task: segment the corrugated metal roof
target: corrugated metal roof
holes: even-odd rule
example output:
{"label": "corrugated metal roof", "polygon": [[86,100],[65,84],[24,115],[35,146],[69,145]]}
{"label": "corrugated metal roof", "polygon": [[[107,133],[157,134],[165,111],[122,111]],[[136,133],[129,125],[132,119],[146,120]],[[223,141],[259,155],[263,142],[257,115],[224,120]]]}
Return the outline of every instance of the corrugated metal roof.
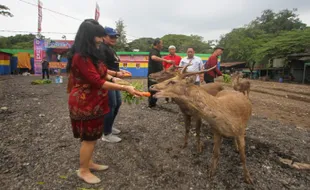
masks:
{"label": "corrugated metal roof", "polygon": [[228,62],[224,63],[222,63],[221,62],[220,67],[230,67],[238,65],[244,64],[247,62]]}
{"label": "corrugated metal roof", "polygon": [[18,53],[22,52],[31,53],[29,54],[33,55],[33,49],[0,49],[0,52],[2,52],[14,55]]}

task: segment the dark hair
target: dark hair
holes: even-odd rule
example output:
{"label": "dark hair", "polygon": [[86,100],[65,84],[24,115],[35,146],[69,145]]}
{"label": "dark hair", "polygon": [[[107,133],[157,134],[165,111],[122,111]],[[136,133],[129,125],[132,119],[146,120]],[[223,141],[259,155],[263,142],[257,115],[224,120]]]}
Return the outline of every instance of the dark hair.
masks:
{"label": "dark hair", "polygon": [[221,46],[216,46],[214,49],[214,51],[218,49],[222,49],[220,50],[224,51],[224,48]]}
{"label": "dark hair", "polygon": [[156,45],[160,44],[161,40],[160,38],[156,38],[153,43],[153,46],[158,46]]}
{"label": "dark hair", "polygon": [[97,66],[99,58],[101,56],[99,51],[96,47],[96,45],[94,39],[96,37],[102,37],[106,34],[104,29],[96,20],[92,19],[85,19],[81,24],[76,35],[74,43],[68,54],[68,57],[67,72],[70,72],[71,67],[72,63],[72,59],[75,53],[79,53],[82,56],[91,58],[95,66]]}
{"label": "dark hair", "polygon": [[187,50],[189,49],[193,49],[191,50],[195,51],[193,47],[188,47]]}

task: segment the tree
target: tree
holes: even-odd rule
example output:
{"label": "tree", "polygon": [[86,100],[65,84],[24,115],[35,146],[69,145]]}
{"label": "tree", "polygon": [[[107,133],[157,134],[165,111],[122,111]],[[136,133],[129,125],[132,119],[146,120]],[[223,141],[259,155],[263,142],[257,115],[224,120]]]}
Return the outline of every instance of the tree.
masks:
{"label": "tree", "polygon": [[120,37],[119,37],[116,45],[115,48],[117,51],[126,51],[128,49],[126,34],[124,22],[122,19],[118,19],[120,20],[116,21],[116,30],[120,35]]}
{"label": "tree", "polygon": [[[170,34],[166,35],[161,38],[163,42],[164,45],[162,51],[163,51],[167,52],[170,45],[172,45],[176,46],[177,50],[177,52],[182,52],[182,53],[187,51],[187,48],[191,47],[194,48],[195,52],[200,53],[209,53],[213,50],[212,49],[208,42],[203,41],[203,37],[195,35],[190,35],[190,36],[179,34]],[[152,46],[152,44],[154,40],[153,38],[139,38],[129,43],[129,48],[132,52],[133,49],[138,49],[141,51],[149,51],[149,50]]]}
{"label": "tree", "polygon": [[301,30],[283,31],[276,37],[271,39],[267,42],[261,45],[259,48],[255,49],[255,52],[256,60],[260,60],[266,57],[270,59],[277,58],[286,58],[288,55],[296,53],[304,53],[310,50],[310,28],[305,28],[307,29]]}
{"label": "tree", "polygon": [[5,49],[32,49],[33,47],[33,41],[35,37],[35,35],[33,34],[28,34],[24,35],[18,34],[18,35],[6,37],[0,37],[0,48]]}
{"label": "tree", "polygon": [[288,53],[293,52],[297,53],[304,50],[307,45],[307,33],[302,33],[306,30],[306,24],[301,22],[296,13],[297,9],[289,10],[286,9],[275,13],[271,10],[267,10],[263,11],[262,15],[254,20],[244,27],[235,29],[220,38],[219,44],[225,48],[222,58],[223,61],[245,61],[252,73],[255,65],[260,64],[266,60],[270,59],[277,56],[283,56]]}
{"label": "tree", "polygon": [[129,48],[129,51],[133,51],[135,49],[139,49],[139,51],[144,52],[145,52],[149,51],[152,46],[152,44],[154,40],[153,38],[141,38],[134,40],[128,44]]}
{"label": "tree", "polygon": [[302,21],[298,18],[297,9],[290,10],[286,9],[278,12],[279,13],[274,13],[272,10],[268,9],[264,10],[261,16],[256,18],[255,20],[250,23],[250,26],[261,30],[267,33],[272,34],[276,34],[282,31],[289,31],[295,29],[302,29],[306,27],[306,24],[302,23]]}
{"label": "tree", "polygon": [[203,41],[203,37],[196,35],[190,35],[190,36],[179,34],[169,34],[164,36],[160,39],[162,39],[164,44],[163,51],[168,51],[168,47],[171,45],[172,45],[176,46],[177,50],[177,52],[185,52],[188,50],[186,49],[190,47],[194,48],[195,52],[200,53],[209,53],[213,50],[212,49],[208,42]]}
{"label": "tree", "polygon": [[12,15],[9,11],[10,9],[9,8],[5,6],[0,4],[0,15],[6,16],[13,17],[13,13]]}

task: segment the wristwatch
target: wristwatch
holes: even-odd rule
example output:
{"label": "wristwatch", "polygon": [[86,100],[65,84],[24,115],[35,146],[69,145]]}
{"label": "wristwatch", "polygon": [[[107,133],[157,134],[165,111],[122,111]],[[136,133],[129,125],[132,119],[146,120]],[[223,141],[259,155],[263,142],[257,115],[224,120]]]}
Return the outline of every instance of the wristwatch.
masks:
{"label": "wristwatch", "polygon": [[109,81],[113,83],[113,78],[115,77],[111,77],[111,79]]}

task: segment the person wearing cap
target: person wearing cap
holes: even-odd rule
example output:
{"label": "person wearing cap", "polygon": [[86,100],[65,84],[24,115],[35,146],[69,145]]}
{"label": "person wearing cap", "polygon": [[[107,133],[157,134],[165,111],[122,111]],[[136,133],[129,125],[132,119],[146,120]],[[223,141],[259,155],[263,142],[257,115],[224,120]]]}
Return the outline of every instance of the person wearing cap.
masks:
{"label": "person wearing cap", "polygon": [[[151,73],[155,73],[163,70],[163,64],[161,63],[166,62],[171,64],[175,64],[173,60],[168,60],[161,58],[160,50],[162,49],[163,45],[163,43],[161,39],[158,38],[154,40],[153,44],[153,48],[150,50],[148,60],[148,77]],[[157,99],[152,96],[156,93],[154,91],[150,91],[150,90],[148,91],[152,94],[151,95],[149,98],[149,108],[153,108],[156,107]],[[149,87],[155,84],[157,84],[148,78],[148,90],[149,88]]]}
{"label": "person wearing cap", "polygon": [[212,83],[214,82],[214,78],[219,77],[217,76],[222,76],[222,74],[220,70],[219,70],[217,66],[218,64],[218,57],[223,54],[224,48],[220,47],[215,47],[213,54],[210,56],[206,64],[205,65],[205,69],[209,69],[213,67],[215,68],[211,70],[204,74],[204,81],[207,83]]}
{"label": "person wearing cap", "polygon": [[[126,72],[131,75],[129,72],[119,69],[119,65],[120,59],[112,47],[116,45],[117,39],[120,35],[115,29],[109,27],[105,27],[105,35],[103,38],[103,42],[100,47],[100,52],[102,61],[104,62],[108,69],[108,74],[114,77],[123,78]],[[122,102],[121,101],[121,95],[120,91],[116,90],[109,90],[108,92],[109,104],[110,112],[105,115],[104,120],[104,130],[102,140],[107,142],[116,143],[122,140],[117,136],[121,131],[113,127],[114,121],[117,115]]]}
{"label": "person wearing cap", "polygon": [[[169,51],[169,55],[165,56],[164,59],[169,60],[173,60],[176,66],[178,66],[179,65],[182,58],[178,55],[176,53],[176,47],[172,45],[170,45],[168,49]],[[163,61],[163,66],[165,70],[166,70],[172,66],[173,65],[172,63],[164,62]]]}
{"label": "person wearing cap", "polygon": [[[176,53],[176,47],[174,45],[170,45],[168,49],[169,51],[169,55],[167,55],[163,58],[167,60],[172,60],[176,66],[179,66],[180,62],[182,58],[178,55]],[[172,63],[164,62],[163,61],[163,66],[165,70],[166,70],[172,66],[173,65]],[[168,103],[169,102],[169,98],[165,98],[165,103]]]}

